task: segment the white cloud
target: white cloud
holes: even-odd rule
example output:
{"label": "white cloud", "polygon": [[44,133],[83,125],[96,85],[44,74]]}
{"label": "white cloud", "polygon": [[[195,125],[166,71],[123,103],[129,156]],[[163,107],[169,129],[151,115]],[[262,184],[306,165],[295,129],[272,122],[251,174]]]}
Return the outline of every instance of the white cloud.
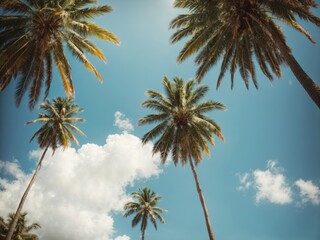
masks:
{"label": "white cloud", "polygon": [[115,239],[116,240],[130,240],[130,237],[129,237],[125,235],[124,236],[120,236]]}
{"label": "white cloud", "polygon": [[313,185],[312,181],[306,181],[302,179],[300,179],[295,182],[295,185],[299,188],[300,192],[299,194],[301,198],[302,203],[305,204],[309,202],[310,202],[315,205],[319,205],[320,203],[320,188],[314,184]]}
{"label": "white cloud", "polygon": [[249,173],[244,173],[239,176],[240,183],[240,187],[238,187],[238,190],[243,190],[252,187],[256,192],[255,196],[256,202],[267,201],[274,204],[287,204],[293,202],[292,196],[292,192],[290,187],[286,181],[286,178],[283,173],[283,169],[279,167],[276,161],[270,160],[267,163],[267,170],[261,170],[257,169]]}
{"label": "white cloud", "polygon": [[241,186],[240,186],[236,189],[241,190],[247,189],[251,187],[253,183],[250,179],[250,175],[249,173],[245,173],[243,174],[239,174],[239,178]]}
{"label": "white cloud", "polygon": [[12,175],[16,177],[16,179],[23,179],[24,175],[25,175],[21,169],[19,168],[19,164],[17,160],[12,161],[14,162],[4,162],[0,161],[0,169],[3,169],[3,172],[7,173],[8,175]]}
{"label": "white cloud", "polygon": [[[311,181],[300,179],[290,184],[288,183],[284,174],[285,170],[278,165],[277,161],[270,160],[267,162],[267,166],[266,170],[262,170],[258,169],[248,172],[241,174],[237,174],[239,178],[240,185],[236,190],[244,190],[251,189],[255,190],[255,196],[256,202],[267,201],[274,204],[287,204],[295,202],[297,203],[297,207],[298,205],[310,203],[314,205],[320,205],[320,188]],[[299,190],[299,197],[301,198],[300,202],[293,196],[298,195],[291,186],[296,185]]]}
{"label": "white cloud", "polygon": [[115,123],[113,124],[119,128],[119,129],[127,132],[135,130],[134,129],[134,128],[129,119],[124,117],[126,116],[122,113],[118,111],[114,114],[115,118]]}
{"label": "white cloud", "polygon": [[[70,148],[63,151],[58,149],[53,157],[48,151],[41,170],[31,191],[24,208],[29,214],[30,221],[40,223],[42,227],[39,231],[40,238],[48,240],[60,239],[65,240],[87,239],[102,240],[114,239],[119,240],[129,240],[130,238],[125,235],[117,237],[113,224],[112,211],[121,211],[124,204],[129,198],[125,191],[126,186],[131,185],[138,180],[158,176],[161,172],[159,155],[152,156],[152,144],[142,145],[140,139],[133,135],[126,133],[107,136],[106,145],[85,144],[78,150]],[[1,172],[12,175],[11,180],[0,178],[0,205],[1,213],[5,216],[10,212],[15,211],[18,202],[32,174],[26,174],[21,170],[16,162],[6,162],[0,161]],[[37,150],[31,152],[31,158],[37,161],[42,152]]]}
{"label": "white cloud", "polygon": [[283,174],[279,173],[277,168],[275,165],[270,167],[266,171],[259,170],[255,170],[253,173],[255,184],[257,190],[256,197],[256,201],[259,202],[265,200],[277,204],[287,204],[293,202],[291,189],[287,184],[285,176]]}

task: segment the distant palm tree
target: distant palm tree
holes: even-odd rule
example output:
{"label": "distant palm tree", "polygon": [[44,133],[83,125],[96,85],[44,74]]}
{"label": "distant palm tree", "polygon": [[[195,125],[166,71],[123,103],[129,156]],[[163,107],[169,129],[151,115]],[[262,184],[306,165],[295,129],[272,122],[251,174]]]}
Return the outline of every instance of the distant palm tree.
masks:
{"label": "distant palm tree", "polygon": [[130,195],[137,201],[126,203],[124,207],[125,212],[124,213],[124,217],[127,217],[133,214],[136,214],[132,221],[132,227],[134,227],[141,222],[142,240],[146,239],[145,238],[145,232],[149,217],[157,231],[157,225],[156,221],[157,219],[163,223],[165,223],[164,218],[160,215],[167,210],[157,207],[156,206],[161,197],[156,195],[156,193],[147,187],[141,189],[140,188],[138,192],[134,192]]}
{"label": "distant palm tree", "polygon": [[72,132],[75,132],[84,135],[84,133],[73,124],[84,121],[84,118],[73,117],[83,110],[69,98],[62,98],[58,97],[52,102],[48,100],[40,105],[40,107],[44,112],[39,114],[37,119],[27,122],[27,124],[39,122],[43,124],[37,132],[33,136],[30,141],[37,137],[38,143],[40,148],[44,150],[33,175],[21,199],[17,209],[9,231],[6,240],[11,240],[13,232],[15,228],[22,209],[25,201],[30,190],[39,172],[44,158],[49,148],[53,149],[53,155],[56,149],[61,145],[64,149],[70,145],[71,140],[78,145],[78,141]]}
{"label": "distant palm tree", "polygon": [[4,90],[13,79],[17,79],[16,96],[16,104],[19,105],[23,96],[29,87],[29,108],[33,109],[38,100],[43,85],[45,84],[46,88],[45,93],[45,100],[48,95],[52,80],[52,68],[55,63],[60,73],[66,94],[71,98],[74,94],[74,88],[71,73],[71,69],[65,51],[66,47],[89,70],[93,72],[101,82],[102,78],[96,69],[86,56],[85,52],[89,53],[103,61],[106,61],[104,53],[87,38],[93,36],[112,43],[119,44],[118,38],[111,32],[87,20],[96,16],[111,12],[112,8],[108,5],[87,7],[88,4],[96,3],[96,0],[44,0],[40,1],[30,0],[1,0],[0,5],[0,60],[0,91]]}
{"label": "distant palm tree", "polygon": [[202,86],[195,88],[195,82],[191,80],[185,83],[181,78],[174,78],[173,83],[165,77],[163,83],[165,90],[165,95],[152,90],[147,91],[147,95],[151,98],[143,103],[142,106],[159,112],[156,114],[151,114],[146,116],[139,120],[139,125],[158,123],[157,125],[143,136],[142,140],[144,144],[153,139],[158,138],[153,147],[153,153],[159,152],[161,155],[162,163],[165,163],[170,152],[172,153],[173,162],[176,166],[179,162],[183,165],[189,163],[193,173],[197,189],[204,213],[208,232],[210,239],[213,240],[214,236],[208,212],[195,168],[194,163],[197,165],[202,159],[202,151],[209,155],[210,151],[208,144],[214,145],[213,134],[223,140],[224,138],[217,123],[205,115],[209,111],[217,109],[226,109],[222,103],[209,100],[200,102],[208,90],[208,87]]}
{"label": "distant palm tree", "polygon": [[[19,216],[18,221],[13,234],[12,239],[15,240],[37,240],[39,239],[37,235],[30,232],[32,232],[32,231],[40,228],[40,226],[38,223],[34,223],[30,225],[27,225],[28,221],[27,223],[26,217],[27,213],[20,213]],[[6,222],[1,216],[0,219],[0,240],[4,240],[8,232],[9,228],[12,223],[14,218],[14,214],[10,214]]]}
{"label": "distant palm tree", "polygon": [[310,10],[317,7],[317,2],[313,0],[289,1],[275,0],[271,1],[255,0],[241,0],[237,1],[229,0],[175,0],[175,7],[188,9],[190,11],[186,14],[181,14],[172,21],[170,27],[178,30],[170,37],[173,44],[185,37],[192,37],[185,44],[178,57],[177,61],[181,62],[192,55],[198,53],[195,60],[195,64],[199,65],[196,76],[198,82],[200,82],[206,73],[222,58],[220,74],[217,81],[217,89],[223,78],[226,71],[230,69],[231,77],[231,88],[233,88],[234,82],[234,74],[238,68],[247,88],[249,88],[249,79],[251,78],[256,88],[258,88],[255,69],[254,56],[263,73],[271,80],[273,79],[273,72],[279,79],[281,76],[280,64],[285,64],[289,66],[291,70],[314,102],[320,107],[320,88],[304,71],[292,54],[291,50],[287,44],[285,37],[280,27],[274,20],[278,20],[299,31],[305,35],[310,41],[315,43],[311,36],[296,20],[295,15],[304,20],[309,21],[319,27],[320,25],[320,18],[314,15]]}

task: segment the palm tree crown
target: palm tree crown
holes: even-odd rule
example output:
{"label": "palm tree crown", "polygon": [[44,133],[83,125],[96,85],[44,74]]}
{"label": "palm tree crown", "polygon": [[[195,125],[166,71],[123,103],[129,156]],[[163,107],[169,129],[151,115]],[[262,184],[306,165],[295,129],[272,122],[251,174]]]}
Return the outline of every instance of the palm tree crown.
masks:
{"label": "palm tree crown", "polygon": [[125,204],[124,209],[124,217],[127,217],[133,214],[136,214],[132,221],[132,227],[134,227],[141,222],[142,240],[144,240],[144,235],[147,225],[149,217],[156,230],[157,228],[157,224],[156,220],[158,219],[160,222],[165,223],[164,218],[160,215],[167,210],[165,210],[156,206],[161,197],[157,195],[154,191],[146,187],[145,187],[137,192],[133,192],[131,195],[136,201],[129,202]]}
{"label": "palm tree crown", "polygon": [[44,110],[39,114],[37,119],[27,122],[27,124],[39,122],[43,123],[39,130],[32,136],[31,141],[36,137],[40,148],[51,147],[54,151],[58,146],[68,147],[71,140],[78,145],[79,144],[77,139],[72,132],[78,133],[82,135],[85,135],[81,130],[74,125],[77,122],[82,122],[85,120],[83,118],[73,117],[76,115],[81,112],[82,112],[82,108],[78,107],[78,105],[74,103],[72,99],[58,97],[52,101],[48,100],[40,105],[40,109]]}
{"label": "palm tree crown", "polygon": [[[34,223],[30,225],[26,224],[28,223],[26,219],[27,213],[21,213],[19,217],[18,222],[12,237],[13,240],[37,240],[39,239],[37,235],[30,232],[32,232],[32,231],[40,228],[40,226],[38,223]],[[14,214],[10,214],[6,222],[1,216],[0,219],[0,240],[4,240],[10,226],[14,218]]]}
{"label": "palm tree crown", "polygon": [[172,21],[170,27],[178,30],[172,36],[171,40],[173,44],[185,37],[191,37],[185,44],[178,57],[178,62],[181,62],[192,55],[198,53],[195,59],[195,63],[199,66],[196,75],[197,81],[200,82],[206,73],[221,59],[221,68],[217,83],[218,88],[227,70],[231,72],[231,89],[234,85],[234,75],[237,69],[239,69],[240,74],[247,88],[249,88],[250,77],[257,89],[258,85],[256,75],[254,56],[255,56],[257,63],[266,77],[273,81],[273,74],[279,78],[281,77],[281,64],[287,64],[311,97],[320,107],[320,89],[317,85],[303,70],[292,55],[291,50],[288,46],[284,35],[280,27],[274,20],[278,20],[294,28],[304,34],[310,41],[314,43],[314,41],[309,33],[297,22],[296,17],[297,16],[320,27],[320,19],[311,13],[311,9],[317,7],[317,3],[313,0],[293,1],[271,0],[273,1],[251,0],[242,0],[238,1],[228,0],[175,0],[175,7],[188,9],[189,13],[185,14],[181,14]]}
{"label": "palm tree crown", "polygon": [[159,152],[163,163],[165,162],[170,152],[172,152],[173,161],[176,165],[179,162],[184,165],[192,157],[197,165],[202,159],[202,152],[209,154],[210,152],[208,144],[214,145],[213,134],[223,140],[224,139],[219,126],[215,121],[207,117],[205,113],[215,109],[226,109],[222,103],[209,100],[200,102],[208,90],[208,86],[195,87],[195,83],[192,79],[186,83],[180,78],[175,77],[172,83],[168,78],[164,77],[163,84],[165,88],[165,95],[152,90],[147,91],[147,95],[151,98],[142,104],[142,106],[148,108],[156,110],[158,114],[151,114],[144,117],[139,120],[139,125],[158,123],[155,127],[144,135],[142,139],[143,144],[155,138],[158,138],[154,145],[153,150],[154,153]]}
{"label": "palm tree crown", "polygon": [[103,61],[107,61],[102,51],[86,38],[92,36],[117,44],[119,44],[118,38],[111,32],[98,26],[86,20],[109,12],[113,9],[108,5],[89,7],[86,5],[98,2],[94,0],[44,0],[40,1],[30,0],[3,0],[0,4],[0,9],[1,13],[0,20],[0,59],[7,59],[0,62],[0,92],[13,80],[17,78],[16,97],[16,103],[18,107],[24,94],[30,87],[29,96],[29,108],[33,109],[39,97],[43,85],[46,85],[45,99],[48,95],[52,80],[52,68],[54,63],[59,70],[66,93],[71,98],[74,94],[74,89],[71,74],[71,69],[66,56],[64,48],[66,47],[78,60],[84,64],[86,68],[94,73],[98,79],[102,81],[102,78],[96,69],[86,57],[85,52],[87,52]]}

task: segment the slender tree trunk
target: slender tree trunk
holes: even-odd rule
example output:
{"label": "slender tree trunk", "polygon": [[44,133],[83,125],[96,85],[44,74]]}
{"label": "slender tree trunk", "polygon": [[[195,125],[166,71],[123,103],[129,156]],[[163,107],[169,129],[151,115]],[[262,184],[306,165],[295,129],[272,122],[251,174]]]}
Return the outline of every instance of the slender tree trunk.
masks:
{"label": "slender tree trunk", "polygon": [[38,163],[35,171],[24,193],[21,199],[17,209],[13,220],[11,224],[7,235],[5,240],[11,240],[15,229],[20,215],[24,204],[28,195],[29,192],[35,180],[35,179],[39,172],[44,158],[49,147],[50,146],[47,146],[44,151]]}
{"label": "slender tree trunk", "polygon": [[283,41],[277,40],[275,41],[286,61],[286,62],[297,79],[317,106],[320,108],[320,87],[308,76],[294,57],[291,52],[286,51],[286,49],[285,44],[281,42]]}
{"label": "slender tree trunk", "polygon": [[189,161],[193,174],[196,184],[197,190],[199,197],[203,210],[205,217],[206,224],[208,233],[209,234],[209,238],[210,240],[214,240],[215,239],[214,236],[213,231],[210,220],[207,208],[205,202],[205,201],[199,181],[196,170],[191,158],[189,158]]}
{"label": "slender tree trunk", "polygon": [[146,239],[145,238],[145,229],[143,229],[142,232],[142,240]]}
{"label": "slender tree trunk", "polygon": [[262,19],[264,18],[260,16],[259,20],[265,25],[272,38],[279,49],[286,62],[297,79],[311,98],[318,107],[319,109],[320,107],[320,88],[317,84],[317,83],[312,80],[302,68],[293,55],[290,49],[287,45],[285,41],[282,41],[280,36],[278,35],[277,31],[275,31],[269,22],[272,20],[267,21]]}

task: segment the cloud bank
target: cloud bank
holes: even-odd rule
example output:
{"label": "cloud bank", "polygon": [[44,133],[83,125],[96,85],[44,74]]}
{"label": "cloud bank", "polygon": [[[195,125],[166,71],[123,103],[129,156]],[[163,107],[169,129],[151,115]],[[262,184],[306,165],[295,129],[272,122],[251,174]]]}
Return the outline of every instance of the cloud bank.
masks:
{"label": "cloud bank", "polygon": [[[38,231],[40,239],[53,240],[59,239],[66,240],[93,239],[98,240],[129,240],[128,235],[118,236],[113,226],[112,212],[122,210],[124,204],[129,198],[125,191],[126,187],[132,185],[135,181],[158,176],[161,172],[159,155],[152,156],[152,144],[142,145],[138,137],[124,132],[120,134],[108,135],[105,145],[85,144],[79,149],[69,148],[63,151],[59,148],[53,156],[48,151],[40,172],[25,204],[24,211],[27,211],[31,222],[39,222],[42,228]],[[31,173],[27,174],[20,169],[17,161],[11,162],[0,161],[0,170],[4,173],[4,177],[0,179],[0,204],[1,214],[5,217],[10,212],[14,212],[25,188],[31,177]],[[31,157],[36,163],[42,152],[38,150],[30,152]]]}
{"label": "cloud bank", "polygon": [[[267,168],[264,170],[257,169],[250,172],[247,172],[239,175],[240,187],[239,185],[238,190],[242,190],[253,189],[255,192],[255,199],[257,203],[264,201],[272,203],[281,205],[288,204],[295,202],[298,204],[302,203],[303,204],[310,203],[314,205],[320,205],[320,191],[319,187],[315,185],[312,181],[306,181],[302,179],[297,180],[294,184],[289,184],[289,183],[284,173],[284,169],[279,166],[277,162],[278,161],[270,160],[267,163]],[[295,193],[293,188],[295,185],[299,191],[300,200],[295,201],[294,197]]]}

